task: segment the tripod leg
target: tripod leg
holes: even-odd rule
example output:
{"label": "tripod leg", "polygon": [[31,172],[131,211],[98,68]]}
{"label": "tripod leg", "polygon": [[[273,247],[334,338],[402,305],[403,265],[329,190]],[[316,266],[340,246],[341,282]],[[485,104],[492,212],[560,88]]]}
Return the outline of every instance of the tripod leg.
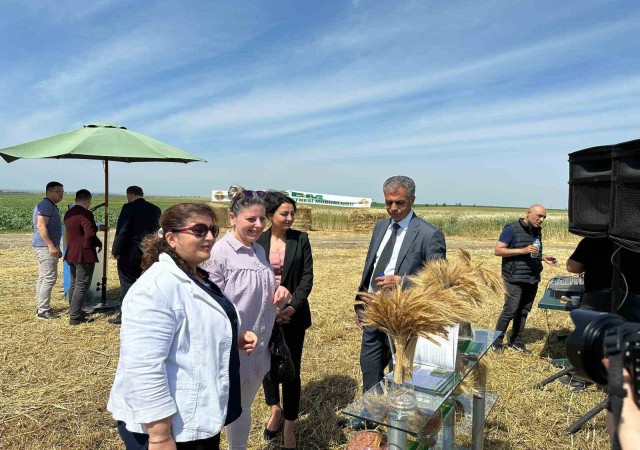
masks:
{"label": "tripod leg", "polygon": [[564,369],[534,385],[533,388],[535,389],[539,389],[548,384],[563,376],[568,374],[575,370],[573,366],[569,366]]}
{"label": "tripod leg", "polygon": [[581,430],[585,423],[607,407],[607,403],[608,399],[605,399],[577,420],[572,424],[565,430],[567,434],[573,434]]}

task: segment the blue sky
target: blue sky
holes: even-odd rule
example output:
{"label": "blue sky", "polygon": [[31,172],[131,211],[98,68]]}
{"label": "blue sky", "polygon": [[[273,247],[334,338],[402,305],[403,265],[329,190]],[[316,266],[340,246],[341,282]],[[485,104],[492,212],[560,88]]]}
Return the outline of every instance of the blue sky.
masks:
{"label": "blue sky", "polygon": [[[209,196],[211,190],[239,183],[248,188],[274,188],[382,198],[381,184],[389,175],[404,174],[415,178],[417,203],[456,203],[513,206],[541,203],[559,209],[567,206],[568,153],[582,148],[640,138],[640,3],[632,1],[366,1],[128,1],[94,0],[21,1],[3,0],[0,21],[0,50],[3,61],[0,72],[0,148],[76,129],[93,122],[115,122],[207,159],[208,164],[118,163],[110,164],[110,193],[122,193],[128,184],[140,184],[148,194]],[[23,160],[8,164],[0,160],[0,189],[42,189],[48,180],[60,180],[68,191],[84,188],[104,192],[101,163],[94,161]]]}

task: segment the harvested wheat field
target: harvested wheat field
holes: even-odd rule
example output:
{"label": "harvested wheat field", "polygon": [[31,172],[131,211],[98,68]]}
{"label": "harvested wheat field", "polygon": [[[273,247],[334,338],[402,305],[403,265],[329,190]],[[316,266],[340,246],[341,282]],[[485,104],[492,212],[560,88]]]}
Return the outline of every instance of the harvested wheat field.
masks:
{"label": "harvested wheat field", "polygon": [[[34,316],[34,283],[38,269],[30,247],[30,234],[0,234],[0,335],[0,449],[115,449],[123,447],[110,416],[105,408],[118,357],[118,327],[107,324],[108,315],[96,314],[93,321],[73,328],[68,325],[67,309],[59,283],[55,288],[53,306],[62,318],[54,321],[37,321]],[[315,260],[315,285],[310,301],[314,323],[307,336],[303,361],[303,392],[298,434],[299,447],[310,449],[344,449],[354,433],[335,427],[340,410],[358,396],[361,381],[358,360],[359,332],[353,323],[352,305],[369,239],[366,234],[312,232],[310,236]],[[603,413],[599,415],[574,436],[564,435],[565,427],[604,398],[604,394],[593,387],[574,393],[556,381],[542,390],[533,390],[532,385],[555,372],[549,359],[563,354],[563,346],[557,343],[556,334],[572,329],[567,313],[550,312],[548,325],[543,311],[533,308],[525,337],[534,354],[526,355],[509,350],[500,355],[490,354],[488,390],[499,393],[500,397],[487,422],[485,449],[603,449],[608,445]],[[449,251],[464,247],[476,259],[486,261],[490,268],[499,270],[500,258],[492,256],[496,237],[486,239],[464,240],[448,236]],[[249,449],[281,448],[279,439],[267,446],[262,440],[262,432],[268,413],[260,393],[253,407],[254,417]],[[556,256],[561,263],[557,268],[545,267],[542,286],[554,275],[564,274],[563,263],[575,247],[577,238],[546,242],[545,251]],[[480,327],[493,328],[503,300],[497,295],[487,300],[484,310],[476,311],[471,323]],[[114,264],[110,261],[110,297],[117,297],[118,282]]]}

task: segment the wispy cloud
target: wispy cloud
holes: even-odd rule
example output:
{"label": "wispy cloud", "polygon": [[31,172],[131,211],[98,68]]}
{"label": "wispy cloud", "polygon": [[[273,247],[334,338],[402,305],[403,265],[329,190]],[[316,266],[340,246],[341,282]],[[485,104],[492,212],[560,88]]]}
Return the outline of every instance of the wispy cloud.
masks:
{"label": "wispy cloud", "polygon": [[[344,109],[357,108],[377,102],[391,101],[401,97],[416,95],[428,95],[432,91],[449,87],[456,88],[472,79],[475,85],[492,82],[498,77],[508,79],[511,74],[519,72],[525,63],[532,72],[544,72],[566,53],[588,47],[599,39],[612,34],[623,34],[638,22],[630,19],[625,19],[612,24],[606,24],[600,27],[546,40],[436,71],[417,75],[409,74],[399,78],[384,79],[378,74],[368,76],[371,71],[375,72],[375,67],[369,69],[365,75],[364,69],[357,63],[336,73],[277,82],[253,90],[231,99],[175,113],[160,121],[157,126],[191,129],[195,134],[207,129],[246,125],[250,126],[265,121],[270,129],[273,121],[290,121],[310,115],[331,112],[344,115]],[[550,59],[546,54],[555,54]],[[291,130],[298,130],[294,125]]]}
{"label": "wispy cloud", "polygon": [[111,8],[124,8],[129,2],[126,0],[93,0],[89,2],[81,0],[56,0],[58,1],[26,2],[15,2],[20,4],[21,8],[25,9],[35,15],[40,20],[46,21],[67,26],[75,26],[75,23],[89,18],[105,11]]}
{"label": "wispy cloud", "polygon": [[[309,3],[302,14],[297,2],[238,4],[199,1],[128,3],[126,8],[105,0],[86,5],[64,0],[55,12],[31,3],[26,10],[13,3],[0,22],[0,49],[12,63],[0,75],[0,90],[6,107],[0,109],[0,141],[8,145],[76,128],[91,120],[113,120],[211,160],[208,166],[169,167],[161,165],[151,171],[123,165],[114,174],[114,188],[140,175],[147,185],[167,190],[166,177],[173,178],[170,189],[190,193],[236,181],[280,188],[283,178],[304,189],[371,195],[385,174],[407,172],[443,202],[455,190],[458,202],[464,185],[476,203],[506,202],[500,168],[544,163],[553,179],[539,187],[540,194],[566,204],[566,153],[583,147],[632,139],[640,116],[640,26],[640,7],[631,2],[606,4],[590,0],[560,3],[543,0],[517,3],[452,1],[444,3],[363,1]],[[29,34],[20,34],[24,23],[34,24]],[[24,175],[19,183],[40,183]],[[515,193],[522,202],[528,203],[528,194]],[[5,178],[6,165],[0,165],[0,178]],[[73,27],[60,20],[66,13]]]}

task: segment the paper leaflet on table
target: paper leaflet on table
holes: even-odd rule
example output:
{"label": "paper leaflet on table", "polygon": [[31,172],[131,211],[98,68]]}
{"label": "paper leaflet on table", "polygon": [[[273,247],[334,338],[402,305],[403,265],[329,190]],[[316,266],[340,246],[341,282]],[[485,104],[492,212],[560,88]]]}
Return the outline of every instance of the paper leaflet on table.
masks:
{"label": "paper leaflet on table", "polygon": [[[422,337],[418,339],[414,360],[414,369],[412,375],[411,383],[417,388],[438,391],[444,388],[450,383],[452,375],[455,369],[455,363],[458,341],[459,325],[458,324],[448,328],[448,339],[437,337],[435,339],[440,345],[432,342]],[[390,375],[386,376],[391,379]]]}
{"label": "paper leaflet on table", "polygon": [[456,324],[452,327],[447,328],[448,334],[448,338],[436,337],[433,339],[438,342],[438,345],[422,337],[418,339],[414,360],[414,363],[438,367],[451,370],[455,370],[456,353],[458,346],[459,324]]}

